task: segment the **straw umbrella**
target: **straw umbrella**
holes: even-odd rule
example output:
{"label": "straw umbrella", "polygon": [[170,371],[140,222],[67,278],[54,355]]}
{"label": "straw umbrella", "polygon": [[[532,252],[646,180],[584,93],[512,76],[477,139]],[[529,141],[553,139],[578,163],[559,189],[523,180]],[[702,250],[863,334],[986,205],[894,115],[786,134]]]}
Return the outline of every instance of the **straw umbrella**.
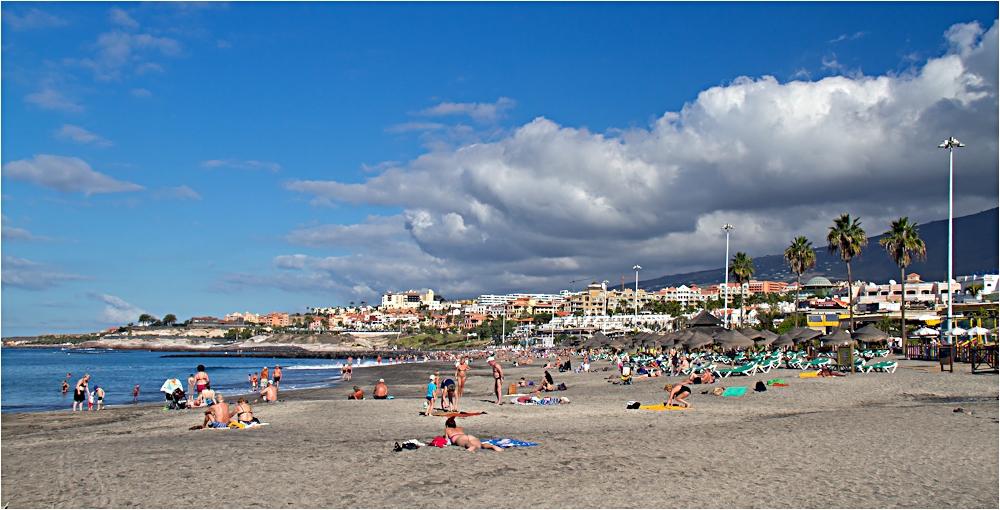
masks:
{"label": "straw umbrella", "polygon": [[888,339],[888,334],[871,324],[869,324],[855,331],[852,336],[856,341],[867,343],[884,341]]}
{"label": "straw umbrella", "polygon": [[755,340],[755,343],[760,347],[767,347],[772,345],[775,340],[779,337],[779,335],[770,331],[766,330],[762,330],[760,333],[760,338]]}
{"label": "straw umbrella", "polygon": [[855,344],[856,342],[847,331],[838,328],[833,333],[821,337],[820,340],[823,345],[834,345],[838,346],[840,345]]}
{"label": "straw umbrella", "polygon": [[764,336],[762,332],[758,330],[751,328],[746,328],[739,331],[742,335],[750,339],[755,341],[764,338]]}
{"label": "straw umbrella", "polygon": [[710,336],[700,331],[694,333],[691,337],[685,340],[683,344],[688,350],[706,346],[712,344],[715,340]]}
{"label": "straw umbrella", "polygon": [[774,347],[789,347],[795,344],[795,339],[791,336],[786,333],[781,335],[780,335],[772,341],[771,346]]}

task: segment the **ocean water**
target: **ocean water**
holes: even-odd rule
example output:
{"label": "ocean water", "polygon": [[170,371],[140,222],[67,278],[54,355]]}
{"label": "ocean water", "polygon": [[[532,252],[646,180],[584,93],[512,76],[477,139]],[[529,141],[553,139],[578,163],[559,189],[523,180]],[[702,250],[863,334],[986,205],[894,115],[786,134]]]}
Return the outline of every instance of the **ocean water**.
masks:
{"label": "ocean water", "polygon": [[[74,350],[27,348],[5,348],[0,351],[0,413],[35,411],[71,410],[73,402],[73,385],[86,373],[91,374],[90,389],[99,386],[106,391],[105,406],[132,405],[132,390],[136,384],[140,385],[140,403],[161,403],[166,401],[159,390],[164,381],[171,378],[181,379],[186,389],[186,381],[200,363],[205,365],[213,389],[229,395],[249,392],[248,373],[258,373],[265,365],[271,373],[276,364],[282,367],[283,374],[280,386],[281,390],[336,386],[341,376],[340,367],[347,359],[228,358],[224,357],[169,357],[170,354],[191,354],[142,351]],[[61,383],[64,379],[71,387],[66,394],[61,393]],[[376,365],[375,359],[363,359],[359,366]]]}

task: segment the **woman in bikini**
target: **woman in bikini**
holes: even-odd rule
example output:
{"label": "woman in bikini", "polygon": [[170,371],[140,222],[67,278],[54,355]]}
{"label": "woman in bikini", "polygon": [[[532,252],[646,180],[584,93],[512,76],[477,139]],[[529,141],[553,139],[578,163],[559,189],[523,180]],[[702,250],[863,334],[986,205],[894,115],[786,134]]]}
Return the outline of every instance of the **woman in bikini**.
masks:
{"label": "woman in bikini", "polygon": [[244,425],[248,425],[260,422],[253,414],[251,405],[249,405],[244,397],[240,397],[237,402],[234,414],[238,421]]}
{"label": "woman in bikini", "polygon": [[668,386],[664,388],[670,392],[668,400],[665,405],[669,406],[672,405],[675,400],[685,407],[691,407],[691,405],[683,399],[691,395],[691,391],[689,387],[682,383],[678,384],[666,385]]}
{"label": "woman in bikini", "polygon": [[482,443],[478,438],[466,434],[462,428],[457,426],[456,422],[454,417],[450,417],[446,420],[445,427],[445,435],[451,443],[464,448],[468,451],[474,451],[478,449],[491,449],[497,451],[503,451],[503,448],[494,445]]}
{"label": "woman in bikini", "polygon": [[464,388],[467,376],[467,373],[470,368],[466,359],[462,357],[456,365],[455,376],[457,380],[457,396],[460,397],[464,394]]}

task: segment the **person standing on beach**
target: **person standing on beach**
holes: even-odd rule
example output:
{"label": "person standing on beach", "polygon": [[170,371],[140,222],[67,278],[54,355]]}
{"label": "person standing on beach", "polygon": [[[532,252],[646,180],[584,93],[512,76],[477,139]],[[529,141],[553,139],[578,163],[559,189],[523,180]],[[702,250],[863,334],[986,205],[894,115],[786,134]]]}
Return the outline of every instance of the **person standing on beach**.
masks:
{"label": "person standing on beach", "polygon": [[252,388],[252,392],[256,394],[258,386],[259,378],[259,373],[253,373],[251,382]]}
{"label": "person standing on beach", "polygon": [[187,380],[187,389],[188,393],[187,394],[193,398],[197,397],[195,390],[195,378],[192,372]]}
{"label": "person standing on beach", "polygon": [[466,358],[461,358],[456,364],[455,376],[457,381],[457,394],[460,398],[464,393],[464,388],[467,377],[467,373],[470,368]]}
{"label": "person standing on beach", "polygon": [[346,378],[347,382],[352,380],[353,365],[353,359],[352,357],[348,357],[346,366],[345,368],[346,370],[345,375],[346,373]]}
{"label": "person standing on beach", "polygon": [[85,376],[78,381],[74,389],[74,398],[73,411],[78,411],[77,407],[79,404],[79,410],[83,411],[83,405],[87,398],[89,391],[89,374],[85,374]]}
{"label": "person standing on beach", "polygon": [[280,379],[281,381],[282,373],[280,366],[276,365],[272,376],[273,378],[273,382],[276,388],[278,390]]}
{"label": "person standing on beach", "polygon": [[269,375],[269,371],[266,366],[262,368],[261,375],[261,379],[260,383],[262,388],[266,387],[266,386],[270,385]]}
{"label": "person standing on beach", "polygon": [[101,388],[99,386],[95,386],[95,390],[94,393],[96,397],[97,410],[101,410],[104,409],[103,401],[105,396],[105,391]]}
{"label": "person standing on beach", "polygon": [[436,395],[437,387],[435,383],[436,377],[434,374],[430,375],[430,380],[427,387],[427,396],[426,394],[427,406],[425,412],[425,416],[430,416],[433,412],[434,402]]}
{"label": "person standing on beach", "polygon": [[204,365],[200,364],[197,367],[197,371],[194,375],[195,384],[195,388],[196,392],[200,393],[205,390],[210,389],[210,379],[208,375],[205,371]]}
{"label": "person standing on beach", "polygon": [[132,392],[133,400],[133,404],[138,404],[139,398],[140,388],[141,387],[137,384]]}
{"label": "person standing on beach", "polygon": [[497,398],[496,405],[501,405],[502,388],[504,380],[504,375],[502,369],[499,365],[491,355],[487,360],[487,362],[493,369],[493,376],[495,381],[494,388],[494,392]]}

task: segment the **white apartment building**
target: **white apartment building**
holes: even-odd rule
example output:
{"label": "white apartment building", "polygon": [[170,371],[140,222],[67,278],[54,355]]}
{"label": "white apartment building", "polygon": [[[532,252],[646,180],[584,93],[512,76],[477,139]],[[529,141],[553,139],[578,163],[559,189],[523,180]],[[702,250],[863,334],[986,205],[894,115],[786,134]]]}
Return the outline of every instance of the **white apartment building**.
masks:
{"label": "white apartment building", "polygon": [[440,303],[435,301],[435,296],[432,290],[428,289],[425,294],[412,290],[406,292],[396,293],[388,292],[382,296],[380,308],[384,310],[389,309],[415,309],[423,305],[428,308],[432,309],[436,309],[440,308]]}
{"label": "white apartment building", "polygon": [[666,302],[676,302],[680,303],[682,307],[686,307],[690,305],[698,305],[704,302],[708,296],[704,296],[699,288],[695,286],[689,287],[684,284],[679,287],[671,287],[659,290],[654,293],[654,298]]}
{"label": "white apartment building", "polygon": [[488,294],[479,296],[476,301],[478,305],[489,307],[491,308],[500,305],[504,305],[508,302],[523,298],[528,298],[533,299],[538,302],[551,302],[557,300],[566,299],[570,291],[563,290],[558,294],[532,293],[516,293],[501,295],[496,295]]}

